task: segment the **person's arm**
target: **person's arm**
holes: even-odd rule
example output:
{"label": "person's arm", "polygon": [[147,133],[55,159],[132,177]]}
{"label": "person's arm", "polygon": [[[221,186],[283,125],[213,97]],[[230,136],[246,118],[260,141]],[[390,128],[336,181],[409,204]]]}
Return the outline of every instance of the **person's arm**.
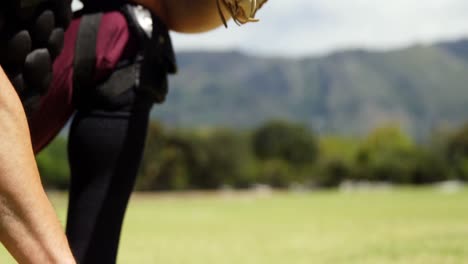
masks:
{"label": "person's arm", "polygon": [[32,149],[27,121],[22,105],[15,91],[0,66],[0,240],[8,250],[19,263],[74,263],[73,257],[69,248],[68,243],[61,226],[51,205],[43,189]]}
{"label": "person's arm", "polygon": [[[136,3],[146,7],[157,14],[166,24],[169,29],[180,32],[189,33],[196,33],[208,31],[220,26],[224,23],[220,18],[216,2],[218,0],[131,0]],[[221,7],[226,19],[230,18],[229,13],[225,10],[223,4]]]}

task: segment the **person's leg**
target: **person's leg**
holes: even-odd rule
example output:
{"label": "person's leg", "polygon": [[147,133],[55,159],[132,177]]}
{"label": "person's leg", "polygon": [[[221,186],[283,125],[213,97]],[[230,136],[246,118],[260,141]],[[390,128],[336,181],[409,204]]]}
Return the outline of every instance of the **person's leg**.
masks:
{"label": "person's leg", "polygon": [[115,263],[118,247],[121,227],[129,198],[132,191],[143,151],[149,116],[150,106],[129,111],[79,111],[74,118],[70,131],[69,144],[69,157],[71,172],[70,196],[66,231],[73,253],[79,263]]}

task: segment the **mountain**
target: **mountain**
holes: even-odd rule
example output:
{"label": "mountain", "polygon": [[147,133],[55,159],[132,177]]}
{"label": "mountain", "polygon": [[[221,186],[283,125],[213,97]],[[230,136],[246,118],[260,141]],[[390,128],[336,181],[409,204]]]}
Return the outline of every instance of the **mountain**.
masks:
{"label": "mountain", "polygon": [[403,49],[383,52],[360,50],[351,50],[334,53],[326,56],[290,59],[257,57],[235,52],[183,52],[178,54],[179,74],[170,78],[170,91],[167,102],[154,108],[152,117],[170,125],[184,127],[224,126],[231,127],[250,127],[271,119],[286,119],[305,123],[321,133],[330,133],[354,135],[362,135],[374,127],[391,122],[398,122],[405,129],[417,137],[426,136],[437,127],[458,125],[468,119],[468,40],[457,41],[425,46],[414,46]]}

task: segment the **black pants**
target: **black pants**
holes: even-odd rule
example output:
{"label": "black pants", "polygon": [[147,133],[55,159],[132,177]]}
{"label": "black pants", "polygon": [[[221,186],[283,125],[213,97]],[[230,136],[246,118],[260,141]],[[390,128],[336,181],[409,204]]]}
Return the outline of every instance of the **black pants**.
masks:
{"label": "black pants", "polygon": [[120,107],[111,110],[93,109],[79,110],[76,114],[72,123],[70,131],[68,148],[71,173],[71,180],[69,204],[66,232],[73,252],[78,263],[84,264],[89,263],[115,263],[116,259],[121,228],[128,201],[133,188],[143,152],[146,135],[151,104],[140,101],[132,89],[130,99],[127,93],[123,100],[118,98],[117,102],[132,102],[129,107]]}

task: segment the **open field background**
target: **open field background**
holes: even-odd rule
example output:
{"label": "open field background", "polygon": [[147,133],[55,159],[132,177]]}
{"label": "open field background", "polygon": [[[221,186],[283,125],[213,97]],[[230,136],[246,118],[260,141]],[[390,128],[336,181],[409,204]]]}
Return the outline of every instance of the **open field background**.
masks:
{"label": "open field background", "polygon": [[[424,188],[404,188],[345,192],[333,191],[294,193],[272,193],[268,192],[234,193],[227,192],[199,194],[138,194],[133,197],[125,223],[118,263],[211,264],[276,264],[291,263],[295,264],[326,263],[421,263],[428,264],[468,263],[468,189],[450,193],[428,187]],[[63,222],[66,208],[66,194],[50,194]],[[3,248],[0,252],[0,263],[14,263]]]}

